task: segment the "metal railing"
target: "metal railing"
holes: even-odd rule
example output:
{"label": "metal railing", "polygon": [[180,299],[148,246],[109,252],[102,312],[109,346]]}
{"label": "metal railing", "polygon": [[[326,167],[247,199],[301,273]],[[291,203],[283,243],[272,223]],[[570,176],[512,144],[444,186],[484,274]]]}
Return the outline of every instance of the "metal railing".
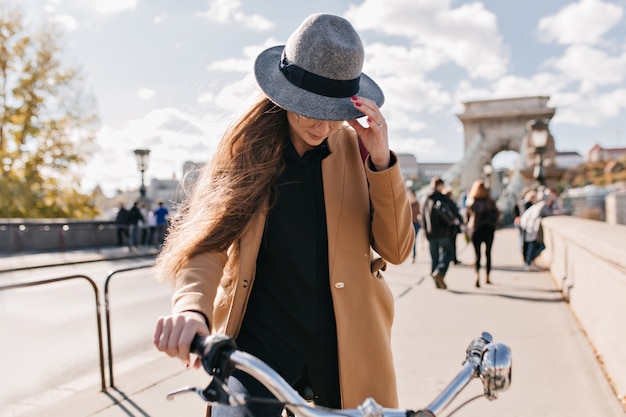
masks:
{"label": "metal railing", "polygon": [[98,347],[100,378],[100,386],[101,392],[106,392],[107,388],[105,366],[105,357],[104,350],[105,342],[104,337],[106,337],[107,357],[109,376],[109,388],[115,388],[113,366],[114,368],[114,361],[112,345],[111,326],[109,294],[109,288],[111,279],[121,273],[141,269],[149,268],[154,266],[154,262],[135,266],[116,269],[109,272],[104,283],[104,292],[105,330],[103,331],[100,297],[100,292],[97,284],[95,280],[88,276],[79,274],[14,284],[4,285],[0,285],[0,292],[18,289],[51,284],[70,280],[81,279],[88,281],[92,288],[94,293],[96,320],[98,340]]}
{"label": "metal railing", "polygon": [[130,267],[117,269],[110,272],[105,280],[104,287],[104,302],[105,314],[106,334],[106,338],[108,357],[109,383],[110,387],[115,388],[114,380],[113,363],[114,363],[113,356],[110,313],[109,302],[109,286],[111,279],[119,273],[148,268],[155,266],[153,261],[152,263]]}
{"label": "metal railing", "polygon": [[23,283],[6,285],[0,286],[0,291],[6,291],[15,289],[31,287],[55,283],[76,279],[84,279],[88,281],[93,289],[95,298],[95,305],[97,325],[99,356],[100,377],[101,391],[106,392],[106,385],[104,367],[104,357],[102,331],[102,322],[100,309],[99,294],[98,287],[95,281],[91,278],[85,275],[72,275],[70,276],[66,276]]}

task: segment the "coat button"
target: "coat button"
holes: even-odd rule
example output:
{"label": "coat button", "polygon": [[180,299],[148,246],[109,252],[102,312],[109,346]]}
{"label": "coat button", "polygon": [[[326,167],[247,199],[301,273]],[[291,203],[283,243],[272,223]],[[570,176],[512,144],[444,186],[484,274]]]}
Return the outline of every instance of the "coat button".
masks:
{"label": "coat button", "polygon": [[248,280],[244,280],[242,283],[242,287],[245,288],[249,287],[248,286]]}
{"label": "coat button", "polygon": [[344,288],[345,284],[342,282],[338,282],[336,283],[335,284],[335,288],[341,289]]}

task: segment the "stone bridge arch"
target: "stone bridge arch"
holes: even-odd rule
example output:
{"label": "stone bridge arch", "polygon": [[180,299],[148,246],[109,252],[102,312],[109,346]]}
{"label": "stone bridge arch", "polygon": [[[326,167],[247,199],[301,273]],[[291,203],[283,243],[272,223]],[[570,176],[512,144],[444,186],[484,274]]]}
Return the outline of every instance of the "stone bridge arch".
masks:
{"label": "stone bridge arch", "polygon": [[494,156],[502,151],[515,151],[520,153],[520,160],[524,162],[526,155],[523,143],[527,133],[527,123],[531,120],[536,119],[551,120],[555,113],[555,108],[548,106],[549,96],[531,96],[525,97],[471,101],[464,102],[464,112],[456,115],[463,124],[464,132],[464,155],[463,162],[455,174],[459,189],[468,190],[476,179],[482,178],[484,165],[490,163]]}

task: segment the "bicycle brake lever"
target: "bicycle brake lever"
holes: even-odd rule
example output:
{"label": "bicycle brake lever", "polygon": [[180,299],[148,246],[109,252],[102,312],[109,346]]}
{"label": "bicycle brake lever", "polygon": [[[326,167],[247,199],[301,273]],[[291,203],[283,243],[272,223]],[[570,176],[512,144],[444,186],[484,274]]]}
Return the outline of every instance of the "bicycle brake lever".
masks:
{"label": "bicycle brake lever", "polygon": [[230,405],[230,397],[228,393],[224,389],[221,383],[217,382],[217,378],[213,378],[209,384],[201,393],[201,397],[207,402],[223,404]]}
{"label": "bicycle brake lever", "polygon": [[[180,388],[170,392],[166,395],[167,400],[172,400],[178,395],[186,393],[194,393],[199,395],[205,402],[232,405],[236,405],[231,403],[231,399],[229,395],[215,379],[212,379],[208,386],[203,390],[197,387],[187,386]],[[232,400],[237,403],[242,401],[239,397]]]}
{"label": "bicycle brake lever", "polygon": [[185,386],[174,390],[169,392],[166,396],[166,399],[170,401],[174,399],[177,396],[181,394],[188,393],[195,393],[202,397],[204,397],[202,390],[196,387],[189,386]]}

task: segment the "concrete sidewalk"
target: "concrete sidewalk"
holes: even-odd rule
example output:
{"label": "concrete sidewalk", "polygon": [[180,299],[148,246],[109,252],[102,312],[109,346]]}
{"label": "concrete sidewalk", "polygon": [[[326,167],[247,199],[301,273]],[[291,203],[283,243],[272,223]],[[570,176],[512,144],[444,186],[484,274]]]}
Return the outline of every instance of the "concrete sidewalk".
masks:
{"label": "concrete sidewalk", "polygon": [[[530,272],[523,271],[515,228],[497,231],[493,257],[492,285],[474,288],[473,250],[459,239],[458,255],[463,264],[451,266],[446,279],[448,290],[437,290],[429,276],[430,260],[427,249],[420,246],[417,262],[412,264],[410,260],[399,266],[390,265],[385,274],[396,300],[396,318],[392,336],[401,406],[410,409],[424,408],[459,371],[469,342],[483,331],[490,331],[496,341],[506,343],[511,347],[513,355],[513,384],[495,403],[481,398],[465,407],[458,416],[584,416],[625,417],[626,413],[615,396],[589,343],[570,310],[555,287],[548,271]],[[96,378],[88,379],[92,383],[71,384],[6,410],[0,410],[0,416],[24,417],[47,416],[87,417],[170,416],[202,416],[205,407],[199,397],[190,394],[177,397],[173,402],[165,399],[167,392],[185,385],[205,387],[210,378],[202,371],[185,369],[180,362],[150,349],[129,362],[116,364],[115,387],[102,394]],[[482,392],[481,381],[474,381],[442,415],[446,415],[465,400]]]}

